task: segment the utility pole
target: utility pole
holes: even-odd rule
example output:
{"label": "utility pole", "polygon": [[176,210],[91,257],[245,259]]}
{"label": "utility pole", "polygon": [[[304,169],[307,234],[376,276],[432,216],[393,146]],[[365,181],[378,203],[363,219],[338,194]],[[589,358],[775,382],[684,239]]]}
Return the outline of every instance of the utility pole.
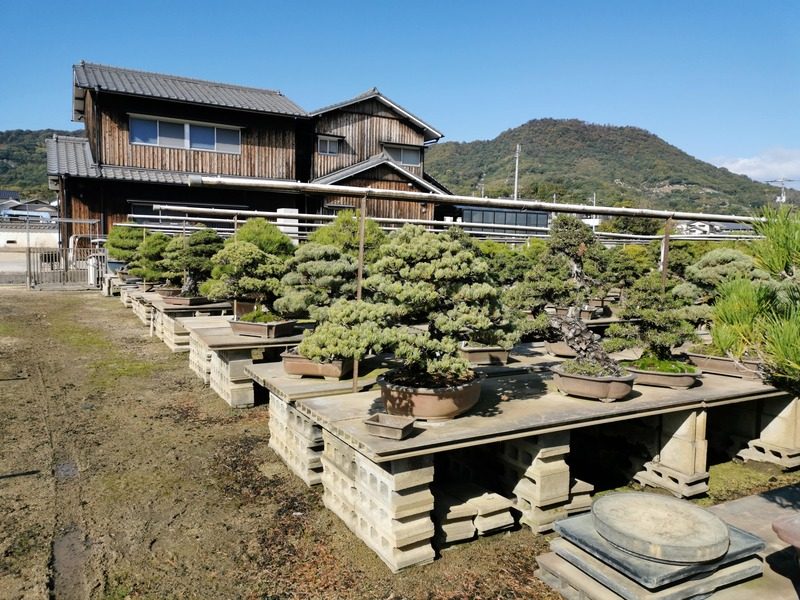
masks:
{"label": "utility pole", "polygon": [[514,186],[513,199],[516,200],[518,199],[518,192],[519,170],[519,161],[521,148],[521,144],[517,144],[515,154],[515,169]]}

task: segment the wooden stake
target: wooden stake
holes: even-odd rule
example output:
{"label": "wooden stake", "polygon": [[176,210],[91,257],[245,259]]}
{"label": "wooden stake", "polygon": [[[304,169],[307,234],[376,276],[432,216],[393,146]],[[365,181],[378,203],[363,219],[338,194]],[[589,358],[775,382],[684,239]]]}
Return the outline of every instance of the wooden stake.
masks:
{"label": "wooden stake", "polygon": [[660,264],[661,275],[662,293],[665,292],[669,266],[669,240],[673,222],[672,217],[671,217],[666,220],[664,235],[662,239],[661,254],[661,266]]}
{"label": "wooden stake", "polygon": [[[357,263],[357,277],[356,300],[360,301],[362,297],[363,271],[364,263],[366,204],[367,194],[361,197],[361,204],[359,214],[359,226],[358,230],[359,242],[359,247]],[[353,366],[353,383],[352,390],[355,394],[358,390],[359,359],[355,356]]]}

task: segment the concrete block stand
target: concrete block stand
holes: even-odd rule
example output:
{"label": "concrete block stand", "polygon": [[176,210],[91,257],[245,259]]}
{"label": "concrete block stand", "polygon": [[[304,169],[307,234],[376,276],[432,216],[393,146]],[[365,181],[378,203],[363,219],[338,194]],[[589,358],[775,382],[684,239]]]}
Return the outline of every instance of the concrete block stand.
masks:
{"label": "concrete block stand", "polygon": [[779,398],[763,401],[759,416],[760,429],[758,438],[750,441],[747,447],[739,452],[738,456],[745,460],[774,463],[786,469],[792,469],[800,466],[800,398]]}
{"label": "concrete block stand", "polygon": [[310,486],[322,483],[322,476],[323,464],[322,460],[323,442],[322,429],[287,403],[276,396],[271,394],[269,402],[269,428],[270,434],[269,447],[275,451],[294,474]]}

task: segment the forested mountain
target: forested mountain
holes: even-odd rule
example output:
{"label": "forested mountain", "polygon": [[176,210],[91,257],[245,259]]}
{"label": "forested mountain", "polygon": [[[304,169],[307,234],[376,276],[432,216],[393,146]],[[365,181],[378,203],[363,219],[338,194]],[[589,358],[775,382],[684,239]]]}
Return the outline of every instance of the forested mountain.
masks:
{"label": "forested mountain", "polygon": [[[595,192],[598,204],[611,205],[622,203],[644,207],[693,211],[747,214],[759,206],[773,201],[780,190],[698,160],[643,129],[590,124],[577,120],[539,119],[506,131],[493,140],[464,143],[448,142],[433,145],[426,155],[426,170],[454,193],[465,195],[481,195],[481,186],[486,197],[511,197],[514,183],[514,155],[516,144],[521,144],[519,175],[519,198],[552,201],[554,193],[558,202],[589,203]],[[800,198],[800,192],[787,189],[787,196],[796,203]]]}
{"label": "forested mountain", "polygon": [[45,139],[50,138],[55,134],[64,135],[83,135],[83,129],[74,132],[48,129],[43,130],[16,130],[0,131],[0,189],[4,189],[20,191],[23,198],[53,199],[56,193],[48,189],[47,183]]}
{"label": "forested mountain", "polygon": [[[552,200],[555,193],[558,202],[585,203],[596,193],[598,204],[611,205],[624,202],[630,205],[668,209],[746,214],[765,203],[772,202],[780,190],[698,160],[640,128],[595,125],[576,120],[539,119],[506,131],[493,140],[464,143],[449,142],[432,145],[426,156],[426,170],[456,194],[480,195],[480,188],[488,197],[510,197],[513,191],[515,146],[521,144],[519,194],[521,198]],[[19,190],[24,197],[50,199],[55,194],[47,189],[45,139],[55,134],[83,135],[83,130],[71,131],[48,130],[0,130],[0,189]],[[787,189],[787,196],[795,203],[800,202],[800,192]]]}

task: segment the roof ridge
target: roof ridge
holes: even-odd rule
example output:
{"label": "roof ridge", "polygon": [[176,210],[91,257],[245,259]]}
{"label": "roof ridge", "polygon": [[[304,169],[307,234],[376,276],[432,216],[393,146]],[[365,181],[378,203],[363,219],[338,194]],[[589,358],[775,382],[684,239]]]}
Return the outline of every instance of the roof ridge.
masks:
{"label": "roof ridge", "polygon": [[196,83],[206,85],[212,85],[231,89],[248,90],[272,93],[283,97],[287,97],[280,90],[227,83],[211,80],[207,80],[158,72],[133,69],[98,63],[87,62],[83,60],[72,67],[96,67],[134,74],[154,75],[159,77],[191,83]]}

